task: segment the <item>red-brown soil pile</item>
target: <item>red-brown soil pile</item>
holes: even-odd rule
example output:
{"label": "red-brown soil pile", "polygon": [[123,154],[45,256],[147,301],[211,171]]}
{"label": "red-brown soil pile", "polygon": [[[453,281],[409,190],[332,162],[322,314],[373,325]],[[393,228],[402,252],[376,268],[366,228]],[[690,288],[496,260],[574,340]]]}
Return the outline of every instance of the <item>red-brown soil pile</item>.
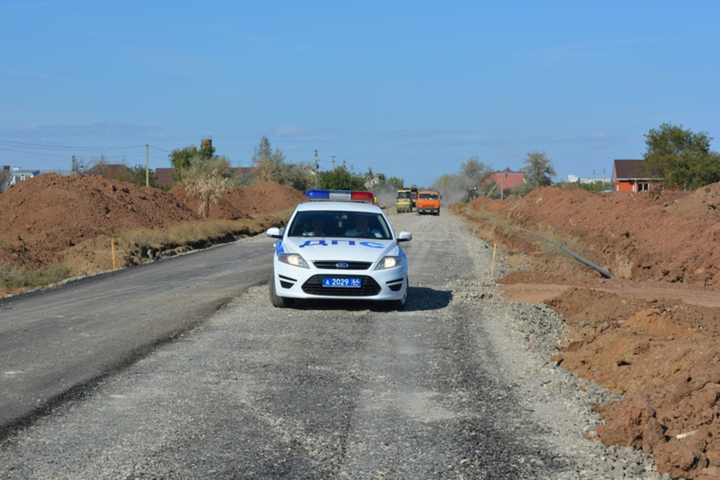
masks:
{"label": "red-brown soil pile", "polygon": [[[281,185],[271,182],[263,182],[244,188],[234,188],[222,196],[218,203],[212,205],[210,211],[209,218],[232,220],[246,218],[253,215],[283,211],[306,199],[304,194],[288,186]],[[181,204],[190,208],[195,212],[199,212],[199,201],[187,193],[184,184],[173,188],[170,192],[177,200]]]}
{"label": "red-brown soil pile", "polygon": [[565,368],[604,385],[616,393],[625,395],[628,400],[596,408],[608,423],[596,429],[604,444],[630,445],[653,454],[661,471],[668,472],[674,477],[694,478],[707,467],[720,467],[720,407],[716,404],[720,396],[720,351],[717,346],[720,335],[720,309],[689,305],[677,300],[667,299],[645,300],[585,289],[571,289],[546,303],[564,315],[568,327],[563,354],[552,358]]}
{"label": "red-brown soil pile", "polygon": [[43,174],[13,186],[0,196],[0,260],[20,266],[32,268],[46,266],[55,262],[57,254],[80,242],[102,235],[110,235],[123,231],[138,228],[162,229],[179,223],[199,219],[194,211],[159,189],[136,186],[125,182],[107,180],[93,175],[78,177],[53,174]]}
{"label": "red-brown soil pile", "polygon": [[[62,260],[69,249],[82,245],[82,253],[91,265],[95,248],[110,249],[109,236],[136,229],[162,230],[182,223],[200,221],[197,200],[187,195],[182,187],[166,192],[155,188],[145,187],[92,175],[73,177],[54,174],[43,174],[13,186],[0,196],[0,261],[32,269],[46,266]],[[287,210],[304,198],[302,192],[267,181],[247,188],[234,188],[224,196],[219,204],[210,206],[210,219],[233,220],[247,218],[254,215]],[[127,251],[132,250],[133,246],[121,244],[117,246]],[[87,264],[87,271],[100,270]]]}
{"label": "red-brown soil pile", "polygon": [[[715,184],[692,192],[658,192],[593,194],[582,189],[559,189],[551,187],[535,190],[520,200],[496,209],[514,225],[531,229],[540,233],[559,232],[577,239],[588,248],[589,260],[606,267],[617,277],[638,280],[653,280],[694,284],[720,290],[719,264],[720,250],[720,184]],[[479,200],[472,206],[481,207],[488,200]]]}
{"label": "red-brown soil pile", "polygon": [[[508,201],[481,199],[455,209],[476,225],[480,236],[507,251],[513,271],[499,282],[506,296],[514,300],[543,301],[564,316],[568,330],[562,340],[562,354],[552,358],[564,368],[602,384],[627,399],[597,409],[606,424],[596,428],[603,443],[633,446],[653,454],[660,473],[667,472],[675,478],[720,478],[720,277],[717,270],[720,257],[720,185],[716,184],[692,192],[590,193],[584,190],[548,188],[536,190],[520,200]],[[603,279],[599,274],[528,231],[549,236],[594,263],[613,272],[617,279]]]}

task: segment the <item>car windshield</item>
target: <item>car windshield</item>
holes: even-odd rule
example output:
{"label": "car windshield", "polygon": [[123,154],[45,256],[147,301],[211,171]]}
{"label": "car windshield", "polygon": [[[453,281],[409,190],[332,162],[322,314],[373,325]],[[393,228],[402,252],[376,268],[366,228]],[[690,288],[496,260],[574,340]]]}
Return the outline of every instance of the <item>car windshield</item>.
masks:
{"label": "car windshield", "polygon": [[397,197],[399,199],[407,199],[411,198],[411,193],[408,191],[399,191]]}
{"label": "car windshield", "polygon": [[381,214],[364,212],[340,211],[303,211],[297,213],[288,229],[289,237],[309,237],[313,236],[332,237],[372,238],[387,240],[393,239],[389,226]]}
{"label": "car windshield", "polygon": [[438,200],[438,196],[437,194],[425,193],[420,193],[419,195],[420,199]]}

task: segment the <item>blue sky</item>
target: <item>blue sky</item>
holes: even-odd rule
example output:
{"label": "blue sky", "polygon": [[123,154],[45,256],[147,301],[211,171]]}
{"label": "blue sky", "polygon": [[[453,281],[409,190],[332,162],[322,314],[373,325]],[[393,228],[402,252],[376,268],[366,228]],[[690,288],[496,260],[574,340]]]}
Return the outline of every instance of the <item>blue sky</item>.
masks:
{"label": "blue sky", "polygon": [[149,144],[150,168],[169,167],[168,153],[211,137],[217,153],[227,156],[234,166],[250,166],[253,151],[264,135],[292,161],[312,161],[317,148],[322,171],[342,162],[358,172],[372,171],[405,179],[405,185],[429,186],[443,173],[458,173],[461,164],[473,156],[495,169],[521,169],[527,152],[546,152],[562,181],[569,175],[610,177],[613,159],[642,158],[647,132],[667,122],[720,139],[720,1],[466,1],[258,2],[230,1],[125,1],[121,2],[0,0],[0,164],[47,171],[70,168],[72,155],[90,162],[101,156],[130,165],[145,164],[145,144]]}

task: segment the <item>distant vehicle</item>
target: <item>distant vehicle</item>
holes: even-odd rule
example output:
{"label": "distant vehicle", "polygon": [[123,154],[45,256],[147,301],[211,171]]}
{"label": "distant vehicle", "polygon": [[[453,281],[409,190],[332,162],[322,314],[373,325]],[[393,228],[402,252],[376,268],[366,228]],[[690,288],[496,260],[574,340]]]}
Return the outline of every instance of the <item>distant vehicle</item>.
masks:
{"label": "distant vehicle", "polygon": [[411,188],[411,211],[416,208],[417,204],[418,190],[417,188]]}
{"label": "distant vehicle", "polygon": [[310,201],[297,205],[285,229],[273,228],[267,229],[267,235],[277,239],[273,263],[273,271],[269,284],[269,294],[272,305],[279,308],[291,307],[296,299],[332,299],[381,301],[398,310],[403,309],[407,301],[409,288],[407,258],[399,243],[412,240],[412,233],[403,231],[396,237],[388,219],[380,208],[372,203],[374,195],[370,192],[311,190],[306,193]]}
{"label": "distant vehicle", "polygon": [[440,215],[440,201],[442,197],[437,191],[422,191],[418,192],[417,209],[418,214],[422,214],[427,213],[436,215]]}
{"label": "distant vehicle", "polygon": [[396,209],[397,213],[407,213],[412,212],[413,208],[412,193],[412,189],[400,189],[397,193]]}

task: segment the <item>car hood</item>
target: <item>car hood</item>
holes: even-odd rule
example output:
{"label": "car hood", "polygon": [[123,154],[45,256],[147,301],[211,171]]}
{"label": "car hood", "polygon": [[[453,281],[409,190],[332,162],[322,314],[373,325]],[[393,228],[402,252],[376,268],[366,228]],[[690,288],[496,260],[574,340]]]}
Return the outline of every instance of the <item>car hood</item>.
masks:
{"label": "car hood", "polygon": [[374,262],[387,255],[401,255],[402,250],[395,240],[364,239],[346,238],[323,238],[289,237],[284,239],[280,248],[286,252],[299,254],[307,261],[325,260]]}

